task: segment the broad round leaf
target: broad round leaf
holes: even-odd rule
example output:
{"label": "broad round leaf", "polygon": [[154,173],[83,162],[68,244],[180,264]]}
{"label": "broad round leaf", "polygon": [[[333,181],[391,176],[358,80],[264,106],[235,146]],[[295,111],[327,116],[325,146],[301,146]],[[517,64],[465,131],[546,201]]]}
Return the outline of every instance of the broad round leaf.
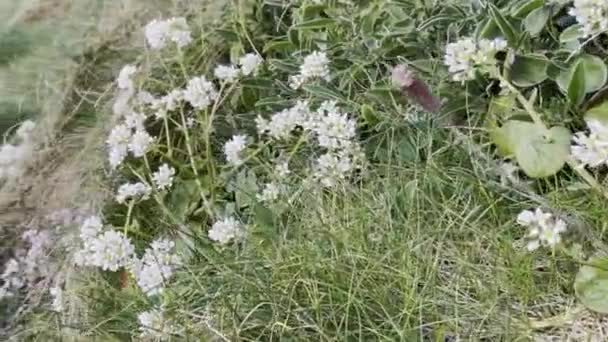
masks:
{"label": "broad round leaf", "polygon": [[588,110],[585,114],[585,120],[596,120],[606,125],[608,125],[608,101],[605,101],[599,105],[592,108]]}
{"label": "broad round leaf", "polygon": [[608,69],[603,61],[598,57],[590,55],[583,55],[574,63],[573,63],[569,69],[564,71],[557,77],[556,81],[563,92],[568,93],[571,85],[573,75],[577,66],[582,64],[585,81],[584,82],[584,89],[585,93],[590,93],[601,89],[608,79]]}
{"label": "broad round leaf", "polygon": [[577,296],[581,303],[590,310],[605,314],[608,313],[608,258],[604,257],[600,258],[595,258],[590,261],[588,265],[583,266],[580,268],[575,280],[574,287]]}
{"label": "broad round leaf", "polygon": [[550,63],[544,55],[530,54],[531,55],[520,56],[516,56],[511,68],[511,79],[514,84],[520,87],[527,87],[535,85],[542,82],[548,78],[547,70]]}
{"label": "broad round leaf", "polygon": [[591,55],[585,55],[581,57],[584,64],[585,74],[586,92],[589,93],[597,91],[603,87],[606,82],[608,78],[608,69],[605,63],[599,57]]}
{"label": "broad round leaf", "polygon": [[528,176],[536,178],[541,178],[550,176],[558,172],[563,167],[570,152],[570,144],[571,134],[569,130],[563,127],[554,127],[548,130],[531,122],[511,120],[501,127],[503,134],[501,138],[505,139],[506,143],[504,146],[508,151],[514,154],[521,168]]}
{"label": "broad round leaf", "polygon": [[551,12],[550,7],[541,7],[534,10],[527,15],[523,23],[526,30],[532,37],[536,36],[542,31],[546,24],[550,16]]}
{"label": "broad round leaf", "polygon": [[582,25],[578,24],[575,24],[565,29],[560,35],[559,39],[561,43],[567,43],[577,41],[584,36],[583,33],[582,29]]}

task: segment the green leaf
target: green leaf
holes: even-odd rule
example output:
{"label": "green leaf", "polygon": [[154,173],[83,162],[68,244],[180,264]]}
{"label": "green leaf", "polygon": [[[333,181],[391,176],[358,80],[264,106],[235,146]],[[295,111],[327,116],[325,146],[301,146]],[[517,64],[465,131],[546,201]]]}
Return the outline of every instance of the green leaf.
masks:
{"label": "green leaf", "polygon": [[529,54],[531,55],[516,56],[511,68],[511,79],[514,84],[520,87],[527,87],[535,85],[542,82],[548,78],[547,69],[550,63],[548,59],[544,55],[534,54]]}
{"label": "green leaf", "polygon": [[606,65],[603,60],[596,56],[590,55],[583,55],[581,58],[583,62],[584,70],[585,68],[586,93],[594,92],[599,90],[605,85],[608,78],[608,69]]}
{"label": "green leaf", "polygon": [[532,37],[536,36],[542,31],[546,24],[550,16],[551,12],[550,7],[541,7],[534,10],[527,15],[523,23],[526,30]]}
{"label": "green leaf", "polygon": [[263,52],[266,53],[276,51],[288,51],[295,48],[295,46],[290,41],[285,39],[285,38],[275,40],[271,40],[266,43],[263,48]]}
{"label": "green leaf", "polygon": [[505,157],[512,157],[515,153],[516,145],[518,141],[519,131],[519,121],[510,120],[506,122],[503,126],[499,127],[496,126],[489,131],[490,138],[497,147],[497,152],[500,156]]}
{"label": "green leaf", "polygon": [[500,29],[496,23],[493,19],[490,18],[483,22],[484,23],[478,30],[478,31],[477,35],[479,39],[493,39],[501,37],[503,37],[503,34]]}
{"label": "green leaf", "polygon": [[256,196],[259,190],[257,183],[257,178],[254,172],[246,169],[242,169],[236,176],[234,180],[227,184],[226,189],[227,191],[234,192],[235,196],[236,205],[240,208],[250,207],[252,205],[256,203]]}
{"label": "green leaf", "polygon": [[305,84],[302,88],[311,94],[316,96],[321,99],[330,100],[334,100],[344,102],[348,101],[343,95],[336,91],[325,86],[316,84]]}
{"label": "green leaf", "polygon": [[529,177],[538,178],[543,178],[553,175],[563,168],[570,152],[570,144],[571,134],[569,130],[564,127],[554,127],[548,130],[533,123],[521,121],[508,121],[512,125],[509,138],[514,140],[509,142],[511,146],[517,160],[521,168]]}
{"label": "green leaf", "polygon": [[380,120],[376,112],[373,107],[367,104],[365,104],[361,106],[361,115],[363,118],[366,124],[370,126],[373,126],[379,122]]}
{"label": "green leaf", "polygon": [[576,24],[567,28],[561,33],[559,37],[560,43],[565,43],[577,41],[579,39],[583,37],[582,25],[578,24]]}
{"label": "green leaf", "polygon": [[584,115],[585,120],[596,120],[608,126],[608,101],[605,101],[599,105],[592,108],[586,111],[585,116]]}
{"label": "green leaf", "polygon": [[584,306],[593,311],[606,314],[608,311],[608,257],[596,257],[589,260],[589,265],[585,265],[580,268],[574,283],[574,289],[578,298]]}
{"label": "green leaf", "polygon": [[337,22],[333,19],[327,18],[318,18],[316,19],[309,20],[307,21],[299,24],[292,27],[292,29],[297,30],[301,30],[322,29],[335,24]]}
{"label": "green leaf", "polygon": [[259,78],[251,78],[249,79],[245,79],[240,82],[243,87],[246,88],[265,90],[271,90],[276,89],[276,86],[275,86],[273,81],[269,79]]}
{"label": "green leaf", "polygon": [[556,80],[561,90],[566,93],[569,94],[570,85],[572,84],[575,71],[580,66],[579,72],[583,75],[575,75],[580,78],[578,81],[583,81],[581,77],[584,77],[584,92],[589,93],[597,91],[602,88],[608,79],[608,69],[604,62],[598,57],[590,55],[582,55],[575,63],[571,65],[569,69],[562,71]]}
{"label": "green leaf", "polygon": [[183,222],[186,218],[196,206],[200,200],[200,195],[198,192],[198,187],[195,180],[186,180],[188,181],[181,182],[175,185],[174,189],[170,193],[170,197],[168,205],[169,208],[175,217],[179,220]]}
{"label": "green leaf", "polygon": [[500,10],[493,4],[488,4],[491,16],[496,24],[504,35],[506,39],[512,47],[517,45],[518,38],[515,30],[508,20],[504,17]]}
{"label": "green leaf", "polygon": [[586,92],[585,89],[585,83],[586,83],[584,66],[582,62],[579,61],[575,66],[568,86],[567,92],[568,98],[573,105],[579,105],[583,100]]}
{"label": "green leaf", "polygon": [[546,0],[521,0],[512,7],[510,13],[511,16],[517,18],[525,18],[528,14],[537,9],[544,6]]}

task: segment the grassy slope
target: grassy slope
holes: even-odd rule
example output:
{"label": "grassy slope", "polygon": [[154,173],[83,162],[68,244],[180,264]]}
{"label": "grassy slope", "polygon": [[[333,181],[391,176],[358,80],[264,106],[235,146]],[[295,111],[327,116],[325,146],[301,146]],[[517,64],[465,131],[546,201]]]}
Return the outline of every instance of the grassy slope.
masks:
{"label": "grassy slope", "polygon": [[[572,305],[572,281],[577,267],[571,261],[545,254],[526,254],[516,240],[526,233],[512,222],[519,210],[538,205],[514,190],[501,187],[497,178],[486,175],[488,166],[468,154],[466,147],[455,145],[446,130],[424,124],[411,128],[405,135],[410,137],[407,146],[391,146],[388,152],[390,158],[375,166],[382,175],[372,174],[368,183],[343,189],[335,194],[308,194],[297,198],[293,209],[278,226],[255,231],[249,245],[236,256],[217,255],[201,246],[202,257],[178,277],[171,309],[197,322],[210,306],[216,317],[213,327],[229,338],[254,340],[260,336],[279,336],[296,340],[417,340],[424,334],[439,340],[447,335],[494,340],[525,340],[533,335],[525,323],[527,317],[546,317],[560,312]],[[114,334],[123,337],[135,330],[135,316],[145,305],[131,293],[111,287],[96,279],[100,287],[94,289],[99,301],[95,314],[101,323],[88,326],[89,332],[103,336]],[[566,192],[555,192],[549,198],[554,206],[580,216],[592,229],[580,232],[593,239],[601,234],[607,215],[606,205],[601,200],[583,200]],[[79,76],[93,76],[77,85],[96,99],[119,65],[113,53],[105,50],[81,65]],[[86,296],[90,294],[90,287],[74,290]],[[210,298],[211,293],[221,293],[220,298]],[[85,111],[97,109],[93,106],[85,106]]]}

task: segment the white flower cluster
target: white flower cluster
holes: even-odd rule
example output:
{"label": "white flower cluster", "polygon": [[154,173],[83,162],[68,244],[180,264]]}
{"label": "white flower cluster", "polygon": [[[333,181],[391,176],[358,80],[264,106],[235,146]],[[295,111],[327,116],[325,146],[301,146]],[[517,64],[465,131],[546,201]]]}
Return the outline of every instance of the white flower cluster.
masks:
{"label": "white flower cluster", "polygon": [[93,216],[84,221],[80,229],[80,237],[82,241],[82,248],[74,253],[74,261],[77,266],[88,266],[99,267],[105,270],[116,271],[120,268],[129,265],[134,255],[134,247],[129,239],[123,233],[113,230],[108,230],[103,233],[103,223],[99,217]]}
{"label": "white flower cluster", "polygon": [[167,164],[166,163],[161,165],[157,171],[153,173],[152,178],[157,187],[157,189],[162,190],[168,189],[172,186],[175,173],[175,169]]}
{"label": "white flower cluster", "polygon": [[298,75],[290,76],[289,81],[291,89],[299,89],[304,84],[316,79],[322,79],[326,81],[330,81],[329,59],[326,53],[324,52],[315,51],[304,58],[304,62],[300,66]]}
{"label": "white flower cluster", "polygon": [[184,99],[184,91],[180,89],[175,89],[158,99],[151,99],[151,106],[155,113],[155,117],[158,119],[162,119],[166,118],[168,112],[176,110],[180,104]]}
{"label": "white flower cluster", "polygon": [[64,301],[63,296],[63,291],[61,287],[59,286],[54,286],[49,289],[49,292],[53,299],[51,305],[52,310],[56,312],[63,312],[64,308],[63,301]]}
{"label": "white flower cluster", "polygon": [[214,223],[208,233],[210,239],[224,245],[228,243],[233,240],[237,240],[241,239],[244,235],[244,229],[239,221],[232,217],[227,217]]}
{"label": "white flower cluster", "polygon": [[239,63],[240,67],[232,65],[219,65],[215,68],[214,72],[214,76],[221,81],[228,83],[232,83],[236,81],[241,75],[245,76],[254,75],[256,74],[263,60],[261,57],[254,53],[249,53],[239,59]]}
{"label": "white flower cluster", "polygon": [[267,134],[269,136],[277,140],[284,140],[289,138],[292,131],[298,127],[304,128],[308,126],[310,115],[309,105],[307,101],[298,101],[296,105],[290,108],[285,109],[273,115],[269,121],[260,116],[256,117],[256,124],[258,132],[261,135]]}
{"label": "white flower cluster", "polygon": [[242,155],[247,146],[247,135],[234,135],[230,140],[225,143],[224,148],[224,152],[227,162],[235,166],[240,166],[243,162]]}
{"label": "white flower cluster", "polygon": [[581,132],[576,133],[573,138],[575,144],[571,148],[571,153],[574,158],[580,162],[582,166],[598,167],[602,165],[608,165],[608,127],[599,121],[597,120],[588,120],[587,123],[590,133],[588,134]]}
{"label": "white flower cluster", "polygon": [[157,341],[163,341],[171,339],[171,335],[179,334],[179,328],[169,320],[164,317],[164,311],[157,309],[143,312],[138,315],[138,319],[140,326],[139,330],[141,331],[140,337],[143,339]]}
{"label": "white flower cluster", "polygon": [[476,42],[473,38],[465,38],[447,45],[444,63],[447,65],[454,81],[458,81],[462,82],[474,79],[477,70],[483,73],[491,71],[495,66],[497,62],[495,56],[497,52],[507,49],[507,42],[501,38],[497,38],[493,40],[482,39]]}
{"label": "white flower cluster", "polygon": [[5,265],[4,270],[0,278],[4,284],[0,289],[0,299],[13,296],[19,290],[25,286],[34,286],[40,279],[49,278],[53,275],[53,271],[54,267],[49,257],[49,251],[53,244],[53,240],[47,230],[37,230],[29,229],[22,236],[22,240],[26,243],[28,247],[18,249],[14,258],[9,259]]}
{"label": "white flower cluster", "polygon": [[332,151],[339,150],[351,150],[356,134],[356,121],[349,119],[348,114],[341,112],[335,101],[325,101],[320,107],[310,121],[310,127],[317,137],[318,145]]}
{"label": "white flower cluster", "polygon": [[150,248],[146,249],[145,253],[142,259],[134,258],[130,266],[131,270],[135,277],[139,286],[146,295],[151,296],[162,293],[166,282],[172,277],[175,267],[179,266],[182,262],[180,257],[172,253],[175,246],[175,242],[164,239],[160,239],[152,242]]}
{"label": "white flower cluster", "polygon": [[112,168],[118,167],[125,159],[130,151],[134,157],[143,157],[154,140],[147,132],[143,126],[146,117],[141,114],[135,113],[125,116],[125,122],[117,125],[112,129],[106,142],[109,152],[109,162]]}
{"label": "white flower cluster", "polygon": [[192,40],[190,29],[185,18],[181,17],[176,18],[172,18],[165,20],[154,20],[147,24],[145,28],[145,36],[149,46],[153,49],[163,49],[170,42],[174,42],[180,49],[190,44]]}
{"label": "white flower cluster", "polygon": [[608,1],[602,0],[575,0],[572,8],[570,8],[569,13],[572,16],[576,17],[577,22],[583,26],[583,33],[586,38],[598,34],[608,32]]}
{"label": "white flower cluster", "polygon": [[536,250],[541,246],[546,246],[553,247],[561,242],[561,238],[560,234],[566,231],[567,227],[565,222],[550,213],[545,213],[539,207],[535,211],[525,210],[520,213],[517,217],[517,223],[521,225],[529,228],[527,249],[530,251]]}
{"label": "white flower cluster", "polygon": [[126,183],[120,186],[117,192],[116,199],[117,203],[123,204],[130,200],[135,200],[133,201],[142,200],[148,200],[152,190],[148,185],[140,182],[135,183]]}
{"label": "white flower cluster", "polygon": [[34,143],[32,137],[32,133],[35,127],[35,122],[28,120],[23,122],[17,130],[15,134],[19,141],[17,145],[7,143],[0,147],[0,179],[16,179],[22,176],[25,171],[27,163],[30,159],[34,150]]}
{"label": "white flower cluster", "polygon": [[[336,185],[337,181],[345,179],[357,168],[357,163],[363,159],[360,147],[355,139],[357,125],[355,120],[349,118],[348,114],[341,111],[335,101],[324,101],[316,111],[310,111],[308,101],[299,101],[295,106],[276,113],[268,120],[260,116],[256,118],[257,129],[260,135],[266,135],[277,140],[284,140],[289,138],[295,129],[300,128],[315,137],[317,145],[327,151],[316,162],[314,168],[314,178],[320,181],[323,186],[330,187]],[[262,194],[262,198],[266,197]]]}
{"label": "white flower cluster", "polygon": [[135,89],[135,87],[134,83],[132,79],[133,75],[137,72],[137,67],[133,65],[125,65],[121,70],[117,79],[117,84],[119,89],[127,90],[130,89]]}
{"label": "white flower cluster", "polygon": [[194,78],[189,81],[183,94],[185,100],[191,104],[195,109],[204,109],[211,105],[211,103],[217,99],[218,94],[213,83],[207,80],[204,76]]}
{"label": "white flower cluster", "polygon": [[262,191],[262,193],[257,195],[258,200],[262,202],[273,202],[277,200],[283,191],[282,190],[282,185],[275,182],[272,182],[265,184],[264,188]]}
{"label": "white flower cluster", "polygon": [[20,264],[16,259],[12,258],[7,261],[4,266],[4,270],[0,278],[4,284],[0,289],[0,299],[14,296],[16,291],[20,289],[25,285],[25,281],[21,274],[20,269],[21,269]]}

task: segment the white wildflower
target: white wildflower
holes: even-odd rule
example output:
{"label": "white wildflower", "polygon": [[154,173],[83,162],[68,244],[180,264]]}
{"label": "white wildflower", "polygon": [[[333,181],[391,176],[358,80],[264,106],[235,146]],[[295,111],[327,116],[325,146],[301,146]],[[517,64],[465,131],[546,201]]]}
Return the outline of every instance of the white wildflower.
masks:
{"label": "white wildflower", "polygon": [[153,49],[161,49],[166,46],[167,37],[168,25],[166,21],[153,20],[145,26],[144,30],[146,39],[149,45]]}
{"label": "white wildflower", "polygon": [[346,179],[350,172],[354,170],[355,166],[354,166],[352,158],[346,154],[326,153],[318,158],[314,170],[313,177],[319,181],[325,187],[332,187],[338,184],[342,180]]}
{"label": "white wildflower", "polygon": [[186,126],[187,128],[191,128],[195,126],[196,122],[196,119],[192,117],[188,117],[186,120]]}
{"label": "white wildflower", "polygon": [[91,244],[90,266],[94,266],[102,268],[104,270],[116,271],[120,268],[128,265],[134,253],[134,248],[131,242],[123,233],[113,230],[109,230],[99,235]]}
{"label": "white wildflower", "polygon": [[23,135],[22,141],[19,145],[5,144],[0,147],[0,178],[15,179],[21,177],[26,170],[27,163],[30,159],[34,151],[34,145],[30,138],[29,140],[30,133],[28,132],[30,125],[26,123],[23,131],[17,133]]}
{"label": "white wildflower", "polygon": [[475,71],[478,70],[484,73],[495,67],[496,61],[495,56],[497,52],[506,49],[507,45],[506,41],[500,37],[493,40],[482,39],[476,42],[471,38],[465,38],[453,43],[446,45],[445,64],[449,67],[449,71],[452,75],[454,81],[464,81],[473,79],[475,76]]}
{"label": "white wildflower", "polygon": [[175,242],[164,239],[154,240],[146,251],[142,259],[137,261],[131,265],[138,284],[144,293],[149,296],[156,295],[162,293],[166,282],[172,277],[174,270],[177,266],[181,265],[182,261],[180,257],[173,253]]}
{"label": "white wildflower", "polygon": [[36,126],[35,122],[34,122],[30,120],[25,120],[27,121],[22,122],[16,132],[17,137],[25,141],[30,139],[33,132]]}
{"label": "white wildflower", "polygon": [[80,237],[82,241],[86,244],[96,238],[101,232],[103,228],[103,223],[100,217],[96,216],[91,216],[85,219],[80,228]]}
{"label": "white wildflower", "polygon": [[269,129],[269,121],[261,116],[259,115],[258,115],[255,120],[256,125],[256,129],[258,133],[260,136],[266,133]]}
{"label": "white wildflower", "polygon": [[174,324],[164,317],[163,311],[156,309],[143,312],[138,315],[139,329],[141,333],[140,336],[143,339],[158,341],[162,341],[169,340],[173,334],[178,334],[178,329]]}
{"label": "white wildflower", "polygon": [[22,271],[30,283],[33,283],[41,277],[47,277],[51,275],[48,250],[51,248],[53,241],[48,230],[42,230],[38,231],[32,229],[27,231],[23,235],[23,240],[27,242],[30,246],[25,256],[21,260],[23,267]]}
{"label": "white wildflower", "polygon": [[275,174],[279,179],[283,179],[289,176],[291,172],[289,168],[287,160],[283,162],[279,163],[275,166]]}
{"label": "white wildflower", "polygon": [[[315,121],[311,124],[313,127],[313,131],[316,133],[318,142],[320,146],[331,150],[346,149],[351,146],[356,135],[356,122],[348,118],[348,115],[340,112],[336,107],[335,103],[327,103],[319,109]],[[325,110],[330,110],[329,112]]]}
{"label": "white wildflower", "polygon": [[325,52],[321,52],[315,51],[304,58],[304,62],[300,67],[299,74],[290,77],[290,87],[296,89],[300,88],[302,84],[306,83],[314,79],[322,79],[328,81],[330,80],[329,60]]}
{"label": "white wildflower", "polygon": [[244,233],[243,229],[240,223],[235,219],[231,217],[228,217],[214,223],[208,233],[210,239],[224,245],[228,243],[232,240],[237,240],[243,237]]}
{"label": "white wildflower", "polygon": [[135,91],[135,89],[123,89],[119,91],[112,108],[115,115],[119,116],[129,112],[132,110],[131,101]]}
{"label": "white wildflower", "polygon": [[52,310],[58,312],[62,312],[64,308],[63,303],[63,290],[58,286],[54,286],[49,289],[49,291],[53,299],[52,303],[51,304]]}
{"label": "white wildflower", "polygon": [[584,37],[588,37],[602,33],[608,32],[608,2],[604,0],[575,0],[573,5],[575,6],[569,10],[569,15],[576,17],[577,22],[583,26],[583,33]]}
{"label": "white wildflower", "polygon": [[247,76],[252,75],[256,76],[258,70],[260,65],[262,64],[263,60],[260,56],[254,53],[249,53],[239,59],[239,63],[238,63],[241,67],[241,71],[242,75]]}
{"label": "white wildflower", "polygon": [[310,117],[310,112],[308,108],[308,102],[304,101],[298,101],[296,105],[290,108],[286,109],[274,114],[269,122],[262,119],[255,120],[258,125],[258,130],[265,128],[261,133],[266,133],[271,137],[278,140],[284,139],[288,139],[291,133],[295,128],[300,127],[306,128]]}
{"label": "white wildflower", "polygon": [[153,173],[152,178],[158,189],[161,190],[166,189],[171,187],[175,173],[175,169],[167,164],[162,164],[159,168],[157,172]]}
{"label": "white wildflower", "polygon": [[140,157],[144,156],[152,142],[153,142],[153,138],[143,129],[138,129],[132,136],[131,141],[128,146],[130,152],[132,152],[135,157]]}
{"label": "white wildflower", "polygon": [[234,66],[232,65],[218,65],[214,70],[214,76],[218,79],[225,82],[229,83],[233,83],[238,78],[240,74],[240,70]]}
{"label": "white wildflower", "polygon": [[156,99],[150,92],[146,91],[139,91],[137,94],[137,102],[142,105],[152,105],[156,100]]}
{"label": "white wildflower", "polygon": [[227,162],[235,166],[239,166],[243,163],[242,152],[246,149],[247,143],[247,135],[234,135],[229,141],[225,143],[224,148],[224,152]]}
{"label": "white wildflower", "polygon": [[535,211],[525,210],[520,213],[517,217],[517,223],[521,225],[529,228],[528,238],[530,241],[528,242],[527,249],[531,251],[535,250],[541,246],[546,246],[553,247],[561,242],[561,238],[560,234],[566,231],[567,228],[566,223],[562,220],[549,213],[544,213],[539,207]]}
{"label": "white wildflower", "polygon": [[152,109],[156,110],[155,117],[158,119],[164,119],[169,111],[173,111],[177,109],[180,104],[184,99],[184,91],[180,89],[174,89],[166,95],[160,98],[155,100],[152,104]]}
{"label": "white wildflower", "polygon": [[109,162],[112,169],[114,169],[119,166],[123,162],[127,155],[127,147],[125,144],[124,146],[120,145],[122,146],[117,146],[110,149],[108,155]]}
{"label": "white wildflower", "polygon": [[106,142],[108,146],[109,150],[109,161],[112,168],[115,168],[121,164],[127,155],[128,145],[131,139],[132,135],[132,131],[127,125],[123,124],[119,124],[113,128]]}
{"label": "white wildflower", "polygon": [[185,91],[184,92],[184,99],[190,103],[194,108],[199,109],[204,109],[217,99],[218,94],[213,84],[207,80],[204,76],[191,79],[188,83]]}
{"label": "white wildflower", "polygon": [[272,202],[276,201],[279,197],[282,191],[281,192],[281,187],[279,184],[275,183],[267,183],[264,188],[262,192],[262,193],[257,195],[258,200],[262,202]]}
{"label": "white wildflower", "polygon": [[175,42],[178,47],[182,48],[191,43],[192,39],[190,30],[185,18],[172,18],[164,21],[154,20],[146,25],[145,32],[146,39],[149,45],[153,49],[161,49],[165,47],[169,41]]}
{"label": "white wildflower", "polygon": [[128,200],[145,200],[149,198],[151,192],[151,188],[147,185],[143,183],[140,182],[136,183],[127,183],[120,186],[117,192],[116,199],[117,203],[124,204]]}
{"label": "white wildflower", "polygon": [[147,117],[143,114],[134,112],[131,112],[125,116],[125,125],[129,128],[139,130],[144,130],[144,123]]}
{"label": "white wildflower", "polygon": [[167,34],[169,40],[173,41],[180,49],[188,45],[192,42],[191,32],[189,27],[185,18],[181,17],[173,18],[167,20],[168,26],[168,30]]}
{"label": "white wildflower", "polygon": [[121,70],[117,79],[117,84],[119,89],[134,89],[135,87],[132,77],[137,71],[137,67],[133,65],[125,65]]}
{"label": "white wildflower", "polygon": [[587,126],[589,127],[590,133],[579,132],[574,135],[573,140],[575,144],[571,148],[571,153],[574,158],[580,162],[583,166],[598,167],[602,165],[608,165],[608,126],[597,120],[587,120]]}

